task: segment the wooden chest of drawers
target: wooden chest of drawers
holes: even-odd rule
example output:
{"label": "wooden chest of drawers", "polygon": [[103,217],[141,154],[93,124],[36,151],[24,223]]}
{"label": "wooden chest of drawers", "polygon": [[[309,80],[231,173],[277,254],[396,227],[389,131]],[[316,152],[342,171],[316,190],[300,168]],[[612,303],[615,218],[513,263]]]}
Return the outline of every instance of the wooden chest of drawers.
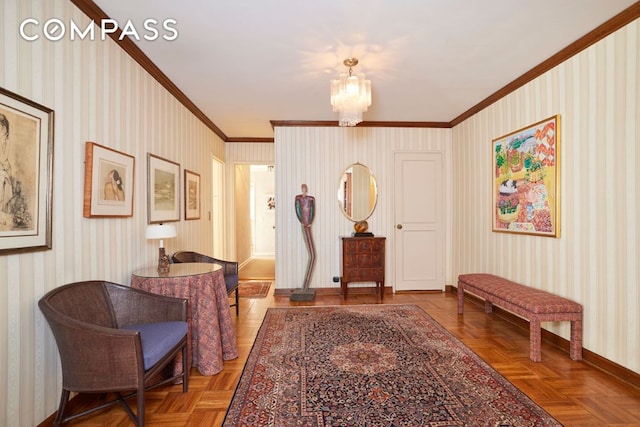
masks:
{"label": "wooden chest of drawers", "polygon": [[384,296],[385,268],[385,237],[342,237],[342,269],[341,286],[344,299],[347,299],[348,289],[349,282],[376,282],[376,290],[379,294],[381,300]]}

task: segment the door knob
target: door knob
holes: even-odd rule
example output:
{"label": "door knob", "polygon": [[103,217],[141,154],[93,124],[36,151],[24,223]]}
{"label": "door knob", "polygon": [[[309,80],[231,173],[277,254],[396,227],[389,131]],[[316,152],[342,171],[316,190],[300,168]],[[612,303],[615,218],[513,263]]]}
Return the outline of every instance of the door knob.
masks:
{"label": "door knob", "polygon": [[403,228],[402,224],[397,224],[396,228],[400,230],[401,229]]}

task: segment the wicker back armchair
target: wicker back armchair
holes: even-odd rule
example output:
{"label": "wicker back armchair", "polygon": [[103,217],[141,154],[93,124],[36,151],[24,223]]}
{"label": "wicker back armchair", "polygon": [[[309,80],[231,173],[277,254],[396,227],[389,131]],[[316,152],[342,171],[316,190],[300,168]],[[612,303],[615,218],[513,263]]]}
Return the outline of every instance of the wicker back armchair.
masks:
{"label": "wicker back armchair", "polygon": [[239,284],[238,267],[238,263],[233,261],[227,261],[211,257],[197,252],[189,251],[179,251],[173,254],[172,259],[173,263],[187,263],[194,262],[218,264],[222,267],[227,293],[230,295],[235,292],[235,304],[230,304],[230,308],[235,306],[237,317],[239,314],[239,299],[238,288]]}
{"label": "wicker back armchair", "polygon": [[[105,281],[86,281],[64,285],[50,291],[41,298],[38,304],[50,326],[56,341],[61,360],[62,372],[62,391],[60,403],[54,425],[58,426],[65,422],[118,403],[122,405],[137,426],[143,426],[145,421],[145,390],[182,378],[183,392],[188,391],[187,348],[187,300],[162,296]],[[84,393],[115,393],[116,398],[93,408],[65,417],[64,412],[71,392]],[[182,354],[182,372],[167,378],[163,369],[180,354]],[[137,417],[125,400],[137,394]]]}

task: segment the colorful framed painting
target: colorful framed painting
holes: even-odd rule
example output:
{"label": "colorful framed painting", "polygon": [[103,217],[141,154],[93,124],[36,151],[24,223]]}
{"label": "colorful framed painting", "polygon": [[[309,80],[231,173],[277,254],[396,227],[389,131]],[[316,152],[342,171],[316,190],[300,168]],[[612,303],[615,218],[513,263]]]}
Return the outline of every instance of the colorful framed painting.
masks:
{"label": "colorful framed painting", "polygon": [[201,190],[200,185],[200,175],[194,172],[184,169],[184,194],[185,202],[184,200],[185,212],[185,220],[193,220],[200,219],[201,201],[200,194]]}
{"label": "colorful framed painting", "polygon": [[52,245],[52,197],[54,126],[54,111],[17,94],[0,88],[0,255],[51,249]]}
{"label": "colorful framed painting", "polygon": [[136,162],[134,157],[88,140],[86,144],[85,155],[84,200],[83,215],[88,218],[95,217],[133,217],[134,167]]}
{"label": "colorful framed painting", "polygon": [[180,200],[179,196],[180,190],[180,165],[176,163],[149,153],[148,152],[147,184],[148,224],[180,221]]}
{"label": "colorful framed painting", "polygon": [[492,209],[493,231],[553,237],[559,237],[560,230],[559,203],[559,160],[560,138],[560,116],[556,115],[492,141],[493,162],[492,167],[492,190],[493,198]]}

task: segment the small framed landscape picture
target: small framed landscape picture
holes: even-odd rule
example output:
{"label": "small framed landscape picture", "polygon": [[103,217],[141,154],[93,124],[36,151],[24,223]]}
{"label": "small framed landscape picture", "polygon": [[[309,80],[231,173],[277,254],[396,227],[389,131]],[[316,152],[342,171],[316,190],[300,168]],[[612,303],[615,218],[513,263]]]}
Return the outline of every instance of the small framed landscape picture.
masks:
{"label": "small framed landscape picture", "polygon": [[200,197],[200,175],[194,172],[184,169],[184,188],[185,220],[193,220],[200,219],[201,202]]}
{"label": "small framed landscape picture", "polygon": [[180,166],[179,164],[152,154],[148,152],[148,177],[147,199],[148,209],[148,224],[159,223],[176,221],[180,221]]}
{"label": "small framed landscape picture", "polygon": [[88,218],[95,217],[133,217],[133,199],[135,158],[119,151],[88,141],[85,148],[84,206],[83,216]]}

